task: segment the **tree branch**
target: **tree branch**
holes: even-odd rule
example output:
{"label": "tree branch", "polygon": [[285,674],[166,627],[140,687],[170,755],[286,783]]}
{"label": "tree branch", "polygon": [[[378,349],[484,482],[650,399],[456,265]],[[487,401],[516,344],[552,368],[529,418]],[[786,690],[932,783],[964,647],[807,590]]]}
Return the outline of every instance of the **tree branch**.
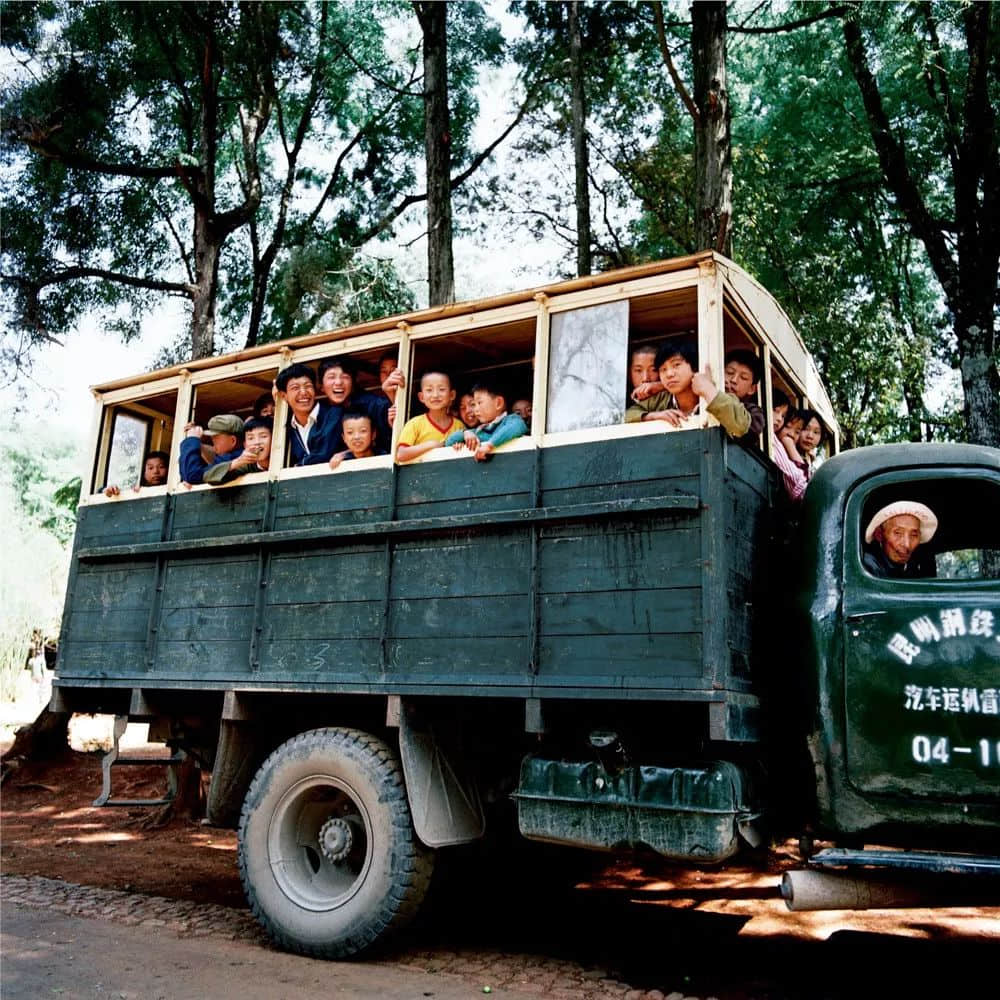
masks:
{"label": "tree branch", "polygon": [[701,124],[701,114],[683,83],[674,65],[667,42],[661,0],[655,0],[651,4],[653,11],[658,41],[663,59],[674,85],[676,91],[695,122],[696,126]]}
{"label": "tree branch", "polygon": [[755,35],[779,33],[794,30],[831,17],[838,17],[847,12],[849,6],[841,4],[833,6],[815,14],[798,20],[777,25],[760,27],[748,27],[744,25],[728,27],[729,32]]}
{"label": "tree branch", "polygon": [[135,276],[100,268],[75,266],[61,269],[57,272],[53,272],[38,279],[29,279],[19,275],[0,275],[1,279],[21,285],[36,292],[49,286],[83,278],[99,278],[128,286],[147,290],[167,292],[191,296],[194,290],[193,286],[187,283],[171,282]]}
{"label": "tree branch", "polygon": [[165,179],[177,176],[190,176],[196,174],[200,168],[186,166],[178,162],[172,165],[145,166],[140,164],[116,163],[92,159],[84,155],[61,149],[51,140],[54,129],[45,130],[40,124],[34,124],[23,119],[15,119],[7,123],[6,127],[15,137],[41,156],[54,160],[68,167],[113,176],[123,176],[137,178]]}
{"label": "tree branch", "polygon": [[860,90],[872,137],[885,178],[909,224],[925,245],[932,265],[948,299],[953,302],[959,291],[958,278],[954,261],[945,242],[943,234],[930,215],[909,169],[905,148],[892,133],[877,82],[869,66],[860,28],[852,7],[842,21],[848,60]]}

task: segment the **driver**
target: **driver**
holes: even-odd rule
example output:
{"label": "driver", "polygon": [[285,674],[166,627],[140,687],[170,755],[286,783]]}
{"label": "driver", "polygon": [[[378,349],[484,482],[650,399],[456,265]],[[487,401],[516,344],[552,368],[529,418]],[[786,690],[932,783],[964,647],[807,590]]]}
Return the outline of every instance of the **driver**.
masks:
{"label": "driver", "polygon": [[937,517],[926,505],[911,501],[899,501],[881,508],[870,520],[864,535],[865,544],[862,562],[866,569],[875,576],[900,579],[909,579],[935,576],[933,561],[917,557],[918,548],[932,539],[938,526]]}

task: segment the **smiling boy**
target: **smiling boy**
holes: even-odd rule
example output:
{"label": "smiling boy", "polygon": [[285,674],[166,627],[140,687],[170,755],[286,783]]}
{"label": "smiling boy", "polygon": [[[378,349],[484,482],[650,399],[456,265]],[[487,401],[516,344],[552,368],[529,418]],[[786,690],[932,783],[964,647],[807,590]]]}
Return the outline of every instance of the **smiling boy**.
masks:
{"label": "smiling boy", "polygon": [[453,447],[457,450],[468,449],[477,461],[486,461],[499,446],[528,433],[527,425],[520,415],[507,411],[506,390],[494,378],[488,377],[473,387],[477,419],[481,422],[475,429],[455,430],[446,437],[445,444]]}
{"label": "smiling boy", "polygon": [[[328,419],[336,425],[331,432],[335,450],[344,434],[341,425],[343,414],[349,410],[366,413],[370,417],[375,434],[380,442],[388,442],[391,438],[391,428],[388,413],[398,390],[406,386],[401,370],[394,368],[382,383],[383,394],[377,394],[363,390],[356,390],[356,368],[353,360],[345,356],[337,356],[321,360],[319,367],[319,378],[320,390],[330,408]],[[330,457],[332,450],[326,457]]]}
{"label": "smiling boy", "polygon": [[375,442],[377,433],[368,414],[362,411],[349,410],[342,416],[341,423],[344,443],[347,447],[347,451],[341,451],[333,455],[329,461],[330,469],[337,469],[343,461],[371,457],[375,455]]}
{"label": "smiling boy", "polygon": [[237,458],[211,465],[203,474],[203,481],[215,485],[229,482],[247,473],[265,471],[269,469],[271,453],[273,422],[269,417],[254,417],[244,423],[244,450]]}
{"label": "smiling boy", "polygon": [[431,370],[424,373],[420,380],[420,390],[417,395],[427,412],[409,420],[401,431],[395,459],[400,463],[412,461],[435,449],[442,447],[447,436],[452,433],[465,430],[465,423],[450,415],[449,411],[457,395],[451,385],[450,377],[445,373]]}
{"label": "smiling boy", "polygon": [[276,389],[285,401],[289,409],[288,435],[292,465],[302,465],[328,460],[335,449],[336,439],[332,438],[334,429],[327,419],[327,405],[317,400],[315,373],[308,365],[296,363],[280,371],[275,381]]}

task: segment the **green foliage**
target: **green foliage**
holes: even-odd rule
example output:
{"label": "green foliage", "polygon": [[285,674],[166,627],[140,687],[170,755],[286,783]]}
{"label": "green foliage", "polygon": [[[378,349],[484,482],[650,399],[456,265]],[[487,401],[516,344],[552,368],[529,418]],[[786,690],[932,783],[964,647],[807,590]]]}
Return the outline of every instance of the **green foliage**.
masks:
{"label": "green foliage", "polygon": [[0,449],[0,521],[4,526],[4,554],[0,564],[0,699],[10,699],[21,676],[33,631],[37,629],[47,636],[57,636],[69,561],[69,542],[74,528],[81,481],[71,473],[80,460],[75,447],[51,440],[43,432],[28,447],[23,435]]}
{"label": "green foliage", "polygon": [[[600,2],[580,6],[581,60],[584,69],[594,263],[601,270],[687,252],[691,241],[692,144],[690,134],[662,65],[647,5]],[[516,148],[522,176],[506,184],[506,198],[513,206],[513,220],[536,239],[552,239],[563,246],[562,273],[572,275],[576,241],[567,3],[516,2],[510,8],[525,18],[529,30],[513,50],[528,88],[539,88],[538,103]]]}
{"label": "green foliage", "polygon": [[[831,18],[785,34],[744,37],[730,47],[730,78],[734,96],[734,156],[735,255],[785,306],[817,360],[839,416],[847,446],[883,441],[952,436],[954,414],[928,411],[927,387],[946,365],[951,344],[940,300],[923,249],[900,224],[866,133],[860,97],[844,57],[839,20]],[[782,15],[786,21],[810,9],[794,7]],[[941,149],[923,156],[928,168]]]}

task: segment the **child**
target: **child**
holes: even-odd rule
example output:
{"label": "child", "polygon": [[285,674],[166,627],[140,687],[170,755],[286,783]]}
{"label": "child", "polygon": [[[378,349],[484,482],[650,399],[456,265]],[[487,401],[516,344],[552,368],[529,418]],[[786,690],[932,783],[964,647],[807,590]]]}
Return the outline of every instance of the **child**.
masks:
{"label": "child", "polygon": [[658,349],[652,344],[638,346],[631,354],[629,369],[630,389],[630,397],[633,401],[638,402],[662,390],[663,386],[659,382],[657,367],[655,361]]}
{"label": "child", "polygon": [[726,429],[729,435],[745,446],[759,447],[759,437],[766,423],[763,412],[756,401],[757,387],[763,372],[762,362],[752,351],[739,349],[726,353],[724,361],[724,393],[719,393],[709,375],[698,385],[700,375],[696,377],[696,390],[706,401],[708,412],[715,416]]}
{"label": "child", "polygon": [[459,418],[467,428],[475,428],[480,422],[476,416],[474,395],[470,392],[462,394],[459,403]]}
{"label": "child", "polygon": [[692,386],[697,363],[696,345],[690,340],[671,340],[660,346],[655,356],[658,381],[663,385],[662,389],[628,407],[625,417],[626,422],[661,420],[676,428],[696,426],[692,421],[700,399]]}
{"label": "child", "polygon": [[520,415],[507,412],[506,396],[503,389],[495,379],[488,378],[474,386],[472,390],[479,426],[474,429],[452,431],[445,440],[445,444],[459,450],[466,448],[471,452],[476,461],[486,461],[499,446],[527,433],[527,426]]}
{"label": "child", "polygon": [[[748,436],[754,438],[753,428],[756,420],[758,435],[764,424],[764,419],[759,407],[754,404],[755,414],[733,393],[719,391],[714,383],[709,366],[703,371],[696,371],[697,359],[695,344],[689,341],[668,341],[657,353],[658,378],[665,390],[633,404],[626,412],[626,421],[664,420],[675,428],[688,428],[697,426],[694,420],[699,400],[704,400],[707,411],[715,417],[731,437],[738,440]],[[745,377],[741,378],[739,368],[746,368],[745,359],[733,361],[731,355],[727,355],[727,378],[741,389],[756,388],[756,382],[748,383]]]}
{"label": "child", "polygon": [[408,420],[402,429],[396,454],[396,460],[401,463],[415,460],[430,451],[443,446],[447,436],[454,432],[464,432],[466,425],[460,420],[451,416],[449,411],[454,402],[456,393],[447,374],[431,370],[421,375],[420,390],[416,395],[428,412]]}
{"label": "child", "polygon": [[348,410],[342,417],[342,426],[343,440],[348,450],[333,455],[329,462],[330,469],[337,469],[343,461],[371,457],[376,454],[374,447],[376,435],[371,416],[365,412]]}
{"label": "child", "polygon": [[533,409],[531,400],[526,398],[522,398],[515,401],[510,410],[522,417],[530,433]]}
{"label": "child", "polygon": [[791,406],[789,399],[781,390],[775,389],[772,392],[772,446],[773,460],[782,474],[784,488],[790,500],[797,501],[801,499],[808,484],[808,480],[803,470],[791,460],[778,436],[789,416],[795,416],[796,412]]}
{"label": "child", "polygon": [[[138,493],[141,487],[164,485],[167,480],[169,457],[167,453],[162,451],[150,451],[145,458],[139,483],[132,486],[133,492]],[[118,485],[112,484],[105,487],[103,494],[108,497],[115,497],[120,495],[121,491]]]}
{"label": "child", "polygon": [[244,425],[244,450],[237,458],[210,466],[203,473],[203,482],[216,485],[229,482],[247,473],[267,471],[270,463],[273,427],[273,420],[268,417],[254,418],[248,420]]}
{"label": "child", "polygon": [[[182,481],[190,485],[202,484],[204,471],[211,466],[238,458],[244,452],[242,446],[244,423],[240,417],[234,414],[224,414],[211,417],[204,430],[193,422],[184,427],[185,436],[180,445],[179,466]],[[212,459],[206,462],[202,457],[201,448],[203,435],[211,439]]]}
{"label": "child", "polygon": [[804,465],[804,460],[798,449],[798,440],[803,424],[802,415],[797,411],[790,407],[782,427],[779,433],[779,440],[789,458],[800,467]]}

